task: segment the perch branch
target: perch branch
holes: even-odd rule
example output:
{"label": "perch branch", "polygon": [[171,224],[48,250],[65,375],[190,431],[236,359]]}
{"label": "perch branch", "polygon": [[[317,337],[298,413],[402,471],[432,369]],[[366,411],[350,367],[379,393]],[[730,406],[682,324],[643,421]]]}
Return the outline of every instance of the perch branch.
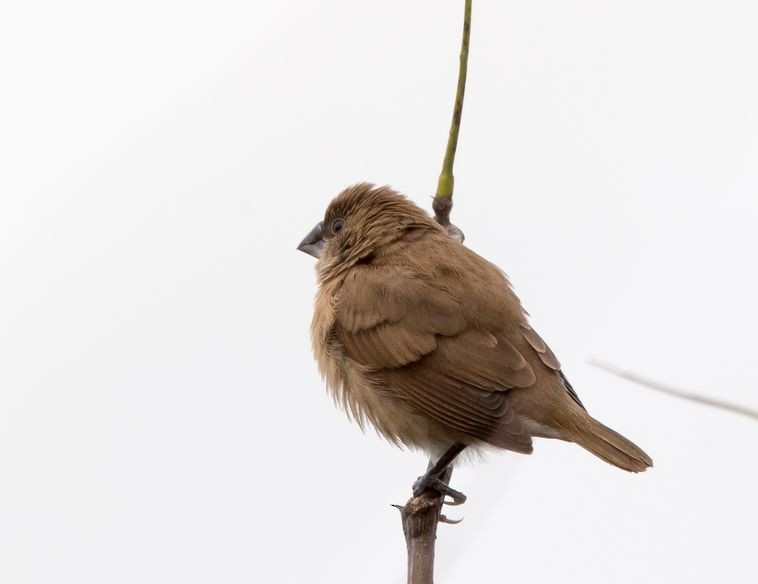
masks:
{"label": "perch branch", "polygon": [[[407,547],[407,584],[433,584],[433,578],[437,524],[441,521],[451,523],[441,512],[444,497],[435,491],[427,490],[417,497],[413,497],[403,506],[395,506],[400,510],[402,525]],[[449,466],[441,477],[442,482],[448,483],[452,474],[452,470]]]}
{"label": "perch branch", "polygon": [[[458,523],[445,517],[441,512],[445,496],[434,490],[428,489],[411,498],[404,506],[395,506],[400,510],[402,525],[407,547],[407,584],[433,584],[436,535],[438,523]],[[461,120],[466,81],[470,34],[472,0],[465,0],[463,30],[455,104],[442,171],[439,177],[437,191],[432,204],[437,222],[446,229],[451,236],[462,242],[464,238],[463,232],[450,222],[454,184],[453,168]],[[452,474],[452,469],[449,465],[462,449],[462,444],[452,446],[436,463],[430,467],[431,471],[445,469],[438,477],[445,484],[449,484]]]}
{"label": "perch branch", "polygon": [[610,373],[638,384],[657,391],[683,399],[722,409],[734,413],[740,414],[754,419],[758,419],[758,411],[736,404],[688,392],[668,386],[595,359],[590,359],[589,364]]}

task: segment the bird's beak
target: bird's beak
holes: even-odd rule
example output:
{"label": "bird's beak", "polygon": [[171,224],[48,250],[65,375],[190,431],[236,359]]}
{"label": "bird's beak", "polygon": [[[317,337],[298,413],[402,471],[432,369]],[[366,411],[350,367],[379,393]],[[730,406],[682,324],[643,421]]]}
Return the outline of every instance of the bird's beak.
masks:
{"label": "bird's beak", "polygon": [[322,223],[318,223],[308,234],[299,245],[297,249],[319,259],[322,253],[325,245],[323,240]]}

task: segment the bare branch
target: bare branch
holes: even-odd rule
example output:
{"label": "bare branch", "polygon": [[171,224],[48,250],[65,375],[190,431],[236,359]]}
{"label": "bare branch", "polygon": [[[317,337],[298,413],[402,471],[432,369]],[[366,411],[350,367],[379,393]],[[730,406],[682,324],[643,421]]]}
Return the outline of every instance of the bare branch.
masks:
{"label": "bare branch", "polygon": [[758,411],[749,408],[744,406],[680,390],[643,377],[632,372],[626,371],[596,359],[591,359],[587,362],[593,366],[615,375],[651,389],[683,399],[722,409],[758,420]]}
{"label": "bare branch", "polygon": [[[403,531],[406,539],[407,555],[407,584],[433,584],[433,577],[437,526],[440,522],[447,523],[455,523],[460,522],[446,518],[441,512],[444,496],[432,490],[426,490],[421,495],[412,497],[404,506],[394,506],[400,510]],[[448,483],[452,474],[452,470],[449,466],[441,477],[442,482]]]}

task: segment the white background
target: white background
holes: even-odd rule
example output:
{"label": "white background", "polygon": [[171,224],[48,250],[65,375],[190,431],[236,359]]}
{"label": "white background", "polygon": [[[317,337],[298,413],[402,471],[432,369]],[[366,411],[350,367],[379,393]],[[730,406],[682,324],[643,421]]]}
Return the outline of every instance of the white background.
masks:
{"label": "white background", "polygon": [[[403,582],[405,550],[395,503],[402,503],[426,463],[422,455],[397,451],[348,423],[326,395],[311,355],[308,330],[315,290],[314,261],[294,249],[338,191],[357,180],[391,184],[428,209],[442,159],[457,70],[463,1],[177,2],[10,2],[0,8],[0,581],[6,583]],[[475,1],[468,90],[456,170],[455,218],[473,249],[503,267],[591,413],[646,448],[657,466],[639,477],[612,468],[573,445],[540,440],[532,457],[504,453],[456,472],[454,484],[469,495],[460,526],[439,528],[437,582],[756,582],[757,422],[670,398],[614,378],[586,364],[593,355],[683,388],[758,407],[756,362],[758,221],[758,8],[747,1]]]}

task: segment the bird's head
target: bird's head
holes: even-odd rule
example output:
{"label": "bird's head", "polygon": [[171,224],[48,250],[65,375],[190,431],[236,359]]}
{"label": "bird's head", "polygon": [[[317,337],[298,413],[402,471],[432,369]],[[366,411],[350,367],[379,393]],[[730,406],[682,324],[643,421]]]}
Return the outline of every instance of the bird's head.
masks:
{"label": "bird's head", "polygon": [[427,230],[440,231],[440,227],[423,210],[403,196],[388,187],[377,187],[369,183],[362,183],[347,188],[330,203],[324,217],[301,242],[298,249],[319,259],[318,270],[324,280],[358,263],[369,263],[410,232],[422,233]]}

